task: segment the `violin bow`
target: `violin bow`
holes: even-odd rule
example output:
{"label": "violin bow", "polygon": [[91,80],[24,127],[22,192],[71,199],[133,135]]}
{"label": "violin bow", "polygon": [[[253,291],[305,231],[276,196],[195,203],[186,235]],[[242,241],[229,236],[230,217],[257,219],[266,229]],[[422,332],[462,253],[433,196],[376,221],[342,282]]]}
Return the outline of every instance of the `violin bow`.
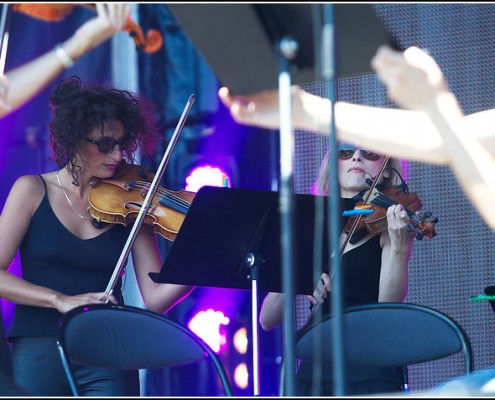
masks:
{"label": "violin bow", "polygon": [[118,261],[105,291],[106,294],[105,303],[108,303],[109,297],[113,292],[117,281],[125,267],[129,255],[137,235],[139,229],[143,222],[147,212],[158,189],[159,185],[177,142],[180,134],[181,133],[195,100],[194,92],[189,98],[184,109],[164,155],[151,184],[147,194],[134,223],[131,231]]}
{"label": "violin bow", "polygon": [[4,75],[6,60],[7,50],[9,38],[9,31],[8,27],[10,26],[10,19],[11,11],[8,3],[4,3],[2,9],[0,24],[1,39],[0,48],[0,75]]}
{"label": "violin bow", "polygon": [[[372,183],[369,188],[364,199],[363,200],[363,204],[368,204],[371,195],[377,184],[379,179],[385,170],[385,168],[391,156],[386,156],[377,175],[372,181]],[[361,219],[362,214],[358,214],[356,217],[350,230],[342,244],[340,250],[340,256],[342,256],[347,245],[350,239],[354,233]]]}

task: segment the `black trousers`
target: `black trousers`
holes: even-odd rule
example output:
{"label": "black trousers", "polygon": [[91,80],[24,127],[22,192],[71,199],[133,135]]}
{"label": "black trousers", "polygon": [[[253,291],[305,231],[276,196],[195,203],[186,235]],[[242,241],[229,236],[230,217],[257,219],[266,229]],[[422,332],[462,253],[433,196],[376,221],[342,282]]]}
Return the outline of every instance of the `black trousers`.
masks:
{"label": "black trousers", "polygon": [[[345,395],[353,396],[395,392],[400,392],[403,384],[403,369],[399,367],[397,368],[355,368],[346,370],[346,391]],[[296,376],[295,388],[297,396],[334,396],[334,387],[332,381],[332,373],[329,366],[323,366],[322,373],[322,382],[316,388],[317,393],[313,393],[314,388],[312,379],[314,364],[307,362],[302,362]]]}
{"label": "black trousers", "polygon": [[[72,396],[70,385],[63,367],[56,343],[56,338],[51,336],[43,337],[30,337],[14,338],[12,352],[14,379],[18,386],[35,396]],[[139,375],[137,370],[129,371],[121,371],[92,368],[74,364],[73,368],[80,391],[82,396],[96,396],[100,397],[117,396],[139,396]]]}

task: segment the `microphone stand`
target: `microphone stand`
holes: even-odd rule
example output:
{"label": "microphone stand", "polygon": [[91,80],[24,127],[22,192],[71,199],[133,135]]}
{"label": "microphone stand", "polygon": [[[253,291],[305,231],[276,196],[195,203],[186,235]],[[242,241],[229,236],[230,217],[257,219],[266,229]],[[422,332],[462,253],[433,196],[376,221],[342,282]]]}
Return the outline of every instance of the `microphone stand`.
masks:
{"label": "microphone stand", "polygon": [[324,24],[322,36],[322,74],[327,87],[328,97],[331,103],[331,115],[329,141],[329,149],[330,149],[328,166],[329,170],[329,193],[328,210],[330,221],[329,247],[331,251],[331,268],[333,272],[331,296],[332,302],[333,325],[332,332],[333,370],[334,396],[345,396],[345,365],[343,324],[342,311],[343,313],[341,264],[339,250],[340,222],[340,190],[338,180],[337,143],[335,121],[336,84],[335,61],[335,41],[334,10],[332,4],[324,4]]}
{"label": "microphone stand", "polygon": [[284,357],[290,361],[289,367],[284,369],[284,380],[286,387],[285,392],[287,396],[294,396],[295,392],[295,348],[294,316],[295,310],[294,298],[295,296],[293,248],[293,224],[292,179],[292,169],[294,142],[291,113],[291,78],[289,70],[290,60],[294,58],[298,49],[298,44],[290,38],[284,36],[279,45],[281,70],[279,77],[280,144],[281,189],[279,195],[279,203],[281,227],[281,244],[282,278],[284,298],[284,340],[285,346]]}

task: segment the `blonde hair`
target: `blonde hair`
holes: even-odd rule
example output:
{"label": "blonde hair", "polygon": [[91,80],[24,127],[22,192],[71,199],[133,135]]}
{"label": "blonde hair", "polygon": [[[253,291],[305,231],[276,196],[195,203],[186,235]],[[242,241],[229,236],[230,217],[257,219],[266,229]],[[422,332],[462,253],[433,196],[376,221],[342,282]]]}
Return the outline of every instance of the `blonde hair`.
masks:
{"label": "blonde hair", "polygon": [[[389,158],[385,171],[390,171],[390,173],[384,173],[381,183],[386,187],[402,184],[404,178],[405,162],[406,161],[395,158]],[[329,182],[329,157],[330,151],[327,151],[321,163],[317,179],[311,187],[311,193],[314,195],[324,195],[328,194]]]}

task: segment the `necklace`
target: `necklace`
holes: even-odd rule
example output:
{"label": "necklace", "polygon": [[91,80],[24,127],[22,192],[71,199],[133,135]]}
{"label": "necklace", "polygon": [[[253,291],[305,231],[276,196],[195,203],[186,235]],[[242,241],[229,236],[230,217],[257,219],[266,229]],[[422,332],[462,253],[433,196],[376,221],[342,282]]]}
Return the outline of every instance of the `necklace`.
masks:
{"label": "necklace", "polygon": [[79,213],[70,199],[68,195],[62,186],[61,183],[59,176],[59,174],[60,170],[58,170],[56,175],[57,181],[59,186],[63,192],[67,201],[72,208],[79,217],[84,220],[88,220],[89,222],[89,219]]}

